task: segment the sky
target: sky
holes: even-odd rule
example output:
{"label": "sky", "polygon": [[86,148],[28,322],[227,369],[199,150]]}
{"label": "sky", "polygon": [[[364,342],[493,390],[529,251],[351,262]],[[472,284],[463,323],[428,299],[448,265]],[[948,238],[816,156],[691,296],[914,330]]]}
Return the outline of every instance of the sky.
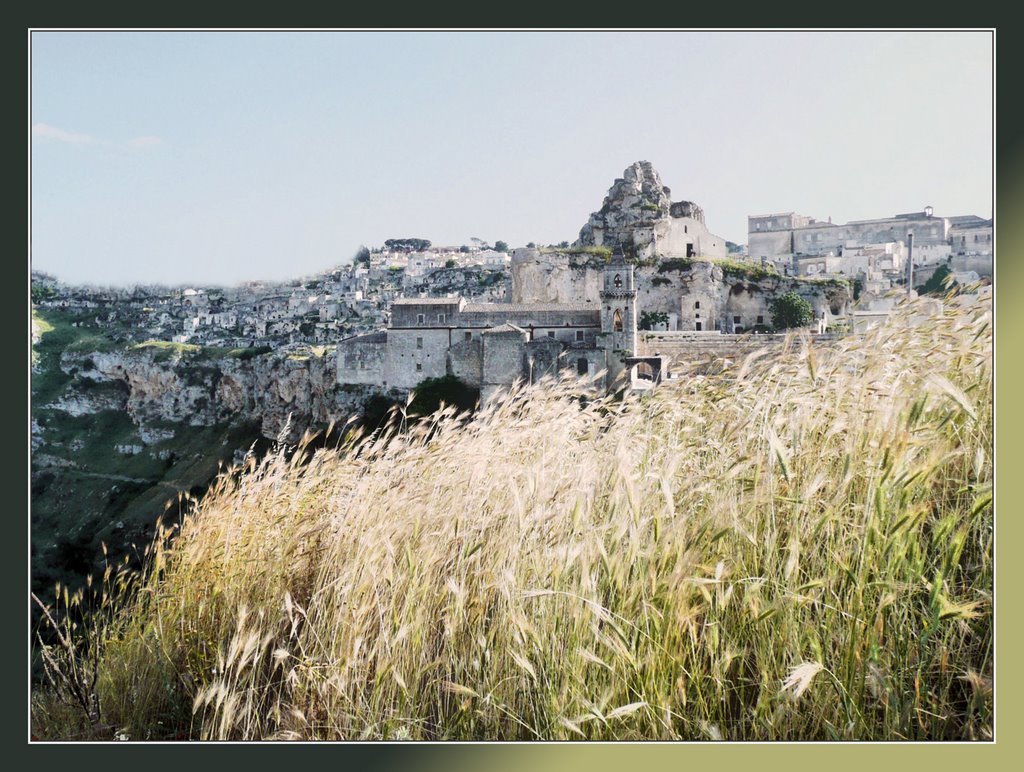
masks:
{"label": "sky", "polygon": [[839,223],[934,207],[936,215],[992,215],[992,35],[988,32],[197,32],[31,32],[31,266],[71,283],[110,284],[216,284],[297,278],[349,261],[360,245],[379,246],[388,238],[417,237],[441,245],[503,240],[512,247],[574,240],[613,182],[633,161],[650,160],[676,200],[691,200],[703,207],[709,230],[733,242],[746,243],[747,215],[792,211]]}

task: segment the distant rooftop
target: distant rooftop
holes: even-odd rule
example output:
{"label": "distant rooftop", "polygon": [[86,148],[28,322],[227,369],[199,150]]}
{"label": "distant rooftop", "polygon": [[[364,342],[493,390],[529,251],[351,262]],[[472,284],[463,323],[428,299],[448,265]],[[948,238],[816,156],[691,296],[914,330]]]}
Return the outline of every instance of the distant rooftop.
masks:
{"label": "distant rooftop", "polygon": [[458,304],[461,298],[457,297],[445,298],[431,297],[422,297],[418,298],[399,298],[392,301],[394,305],[445,305]]}
{"label": "distant rooftop", "polygon": [[520,313],[556,311],[592,311],[600,309],[596,304],[588,303],[567,303],[563,304],[551,303],[471,303],[464,306],[462,312],[503,313]]}
{"label": "distant rooftop", "polygon": [[525,330],[511,323],[507,322],[504,324],[484,330],[482,334],[486,335],[505,334],[511,333],[520,334],[526,334]]}

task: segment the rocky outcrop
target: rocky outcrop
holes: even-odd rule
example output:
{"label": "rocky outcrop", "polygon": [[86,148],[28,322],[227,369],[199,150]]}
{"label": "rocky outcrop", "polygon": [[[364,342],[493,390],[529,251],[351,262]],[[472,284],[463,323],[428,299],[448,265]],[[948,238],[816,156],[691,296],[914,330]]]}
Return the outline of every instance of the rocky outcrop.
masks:
{"label": "rocky outcrop", "polygon": [[66,353],[61,358],[62,369],[77,376],[80,382],[123,384],[125,388],[120,404],[89,402],[84,396],[97,389],[73,388],[50,407],[79,415],[106,409],[125,409],[147,443],[167,438],[167,431],[158,425],[168,422],[204,426],[257,419],[261,421],[261,433],[275,439],[287,428],[286,437],[294,441],[306,428],[326,426],[332,421],[342,422],[359,409],[364,399],[376,391],[373,387],[343,389],[336,384],[334,351],[320,357],[309,351],[277,352],[245,359],[232,357],[170,356],[158,349],[140,348],[112,352]]}
{"label": "rocky outcrop", "polygon": [[575,246],[608,246],[631,257],[646,258],[654,256],[654,230],[656,222],[668,220],[671,210],[670,189],[664,185],[658,173],[648,161],[639,161],[626,168],[621,178],[616,179],[609,190],[599,211],[593,213],[581,230]]}
{"label": "rocky outcrop", "polygon": [[659,257],[721,256],[726,254],[725,240],[709,232],[706,226],[703,209],[691,201],[671,202],[671,190],[664,185],[658,173],[648,161],[638,161],[627,168],[611,186],[600,210],[593,213],[581,230],[575,247],[606,246],[630,259],[647,260]]}

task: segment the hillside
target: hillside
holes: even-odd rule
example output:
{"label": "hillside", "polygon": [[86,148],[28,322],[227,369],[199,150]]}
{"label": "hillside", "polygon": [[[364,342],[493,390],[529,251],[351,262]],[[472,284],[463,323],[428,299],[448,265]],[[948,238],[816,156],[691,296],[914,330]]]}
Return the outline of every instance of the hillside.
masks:
{"label": "hillside", "polygon": [[[47,649],[51,671],[69,678],[33,696],[34,732],[44,737],[390,739],[566,739],[887,740],[990,739],[992,735],[992,340],[989,302],[968,298],[914,327],[904,315],[869,333],[817,348],[798,336],[770,357],[752,356],[715,377],[696,374],[663,384],[646,399],[580,399],[571,384],[540,386],[494,401],[469,419],[446,411],[410,428],[398,413],[389,432],[353,439],[344,449],[272,456],[238,476],[224,477],[184,520],[169,520],[144,578],[114,571],[103,585],[109,593],[75,640]],[[88,609],[87,596],[44,596],[58,620]]]}
{"label": "hillside", "polygon": [[259,424],[244,419],[215,421],[203,426],[190,425],[186,420],[159,420],[143,426],[134,422],[126,407],[131,391],[126,381],[95,378],[91,360],[126,348],[90,324],[90,316],[49,309],[33,312],[32,433],[32,565],[33,591],[50,592],[56,581],[76,587],[88,573],[103,569],[103,544],[114,559],[136,554],[153,539],[155,523],[169,501],[176,502],[180,493],[198,493],[215,479],[221,463],[230,463],[236,450],[246,449],[259,439]]}

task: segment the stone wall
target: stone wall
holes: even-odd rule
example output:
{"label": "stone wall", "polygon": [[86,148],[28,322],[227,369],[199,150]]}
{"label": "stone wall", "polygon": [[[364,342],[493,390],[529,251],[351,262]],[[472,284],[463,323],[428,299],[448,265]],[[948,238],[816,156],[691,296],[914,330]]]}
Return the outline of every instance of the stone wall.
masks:
{"label": "stone wall", "polygon": [[356,384],[382,384],[385,380],[385,362],[387,333],[373,333],[341,341],[337,346],[337,360],[338,366],[337,379],[339,383]]}
{"label": "stone wall", "polygon": [[524,331],[505,328],[498,328],[483,335],[483,359],[481,393],[481,399],[484,403],[491,398],[497,390],[507,387],[515,381],[523,378],[525,345],[528,337]]}
{"label": "stone wall", "polygon": [[475,339],[454,342],[447,353],[447,372],[468,385],[478,389],[482,386],[482,370],[483,366],[482,349],[483,345],[479,333]]}
{"label": "stone wall", "polygon": [[[695,366],[712,368],[721,365],[721,360],[738,363],[751,353],[764,349],[775,349],[797,340],[796,336],[780,334],[764,334],[675,333],[640,332],[640,349],[642,357],[661,355],[669,358],[671,371]],[[817,341],[832,340],[833,336],[812,336]]]}
{"label": "stone wall", "polygon": [[452,329],[388,329],[387,334],[387,347],[383,385],[393,388],[409,390],[426,378],[439,378],[447,375],[447,350],[456,339]]}

